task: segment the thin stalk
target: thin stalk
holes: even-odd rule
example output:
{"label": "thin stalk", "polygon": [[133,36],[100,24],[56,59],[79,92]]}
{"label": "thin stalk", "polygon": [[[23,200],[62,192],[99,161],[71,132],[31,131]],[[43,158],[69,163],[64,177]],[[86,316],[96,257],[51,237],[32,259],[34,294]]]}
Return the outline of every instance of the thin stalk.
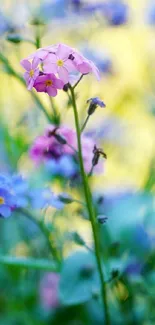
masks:
{"label": "thin stalk", "polygon": [[74,85],[72,88],[73,88],[73,91],[75,89],[82,79],[84,75],[82,74],[78,80]]}
{"label": "thin stalk", "polygon": [[86,126],[89,119],[90,115],[87,115],[87,116],[81,129],[81,134],[83,132]]}
{"label": "thin stalk", "polygon": [[35,225],[36,224],[41,231],[45,238],[50,251],[54,259],[58,261],[56,262],[60,262],[59,256],[58,256],[56,248],[52,245],[51,237],[51,233],[49,229],[46,226],[43,221],[42,221],[37,218],[29,211],[25,209],[21,208],[22,209],[18,209],[17,211],[22,213],[25,217],[32,221]]}
{"label": "thin stalk", "polygon": [[55,264],[48,260],[41,259],[27,258],[19,258],[11,256],[2,256],[4,255],[0,256],[0,265],[11,266],[22,268],[33,269],[42,270],[46,271],[59,272],[59,268],[58,265]]}
{"label": "thin stalk", "polygon": [[58,112],[57,113],[57,109],[53,100],[52,97],[49,96],[49,99],[52,111],[53,115],[52,113],[53,117],[52,115],[53,122],[57,125],[61,124],[60,123],[60,116]]}
{"label": "thin stalk", "polygon": [[78,146],[79,159],[81,175],[82,178],[85,197],[88,212],[91,224],[94,241],[96,259],[98,271],[100,279],[101,287],[101,291],[103,307],[105,318],[105,323],[106,325],[110,325],[110,321],[109,316],[107,298],[106,287],[104,279],[104,277],[102,269],[102,264],[100,254],[100,247],[98,238],[97,229],[94,211],[93,209],[91,195],[88,183],[86,174],[85,173],[82,155],[82,150],[80,132],[80,128],[78,114],[75,97],[74,91],[73,87],[70,87],[70,89],[72,100],[74,115],[76,129]]}

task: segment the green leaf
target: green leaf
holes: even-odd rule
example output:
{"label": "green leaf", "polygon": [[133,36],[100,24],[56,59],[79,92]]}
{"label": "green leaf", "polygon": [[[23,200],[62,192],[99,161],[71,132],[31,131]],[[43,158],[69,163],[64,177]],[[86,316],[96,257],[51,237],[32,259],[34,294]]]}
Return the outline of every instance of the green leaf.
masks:
{"label": "green leaf", "polygon": [[81,252],[76,252],[65,260],[61,275],[60,285],[59,290],[60,298],[61,302],[65,305],[72,305],[81,304],[85,302],[90,300],[94,294],[94,293],[99,292],[100,288],[100,284],[96,267],[95,258],[91,253]]}

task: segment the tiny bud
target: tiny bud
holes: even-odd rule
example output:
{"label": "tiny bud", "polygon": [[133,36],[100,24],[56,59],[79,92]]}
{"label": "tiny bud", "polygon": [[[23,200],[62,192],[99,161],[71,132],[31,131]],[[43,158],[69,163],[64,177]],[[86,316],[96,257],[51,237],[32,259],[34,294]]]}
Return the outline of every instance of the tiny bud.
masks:
{"label": "tiny bud", "polygon": [[81,269],[80,273],[81,277],[86,278],[90,278],[94,272],[94,266],[91,264],[87,264],[89,265],[84,265]]}
{"label": "tiny bud", "polygon": [[85,242],[81,236],[76,232],[73,232],[72,235],[72,237],[75,243],[81,246],[85,246]]}
{"label": "tiny bud", "polygon": [[101,224],[105,224],[108,218],[106,216],[102,215],[98,215],[97,218],[98,222]]}
{"label": "tiny bud", "polygon": [[21,36],[17,34],[8,34],[6,40],[7,38],[7,41],[17,44],[21,42],[23,40]]}
{"label": "tiny bud", "polygon": [[74,58],[73,54],[70,54],[68,58],[69,59],[73,61],[74,59]]}
{"label": "tiny bud", "polygon": [[100,157],[102,154],[103,158],[105,158],[106,160],[107,156],[103,151],[103,150],[99,148],[98,149],[95,145],[93,151],[94,155],[92,161],[92,166],[93,166],[97,165]]}
{"label": "tiny bud", "polygon": [[93,98],[91,98],[87,100],[87,103],[90,103],[88,110],[88,115],[92,115],[95,111],[98,106],[103,107],[105,107],[106,106],[103,101],[102,101],[97,97]]}
{"label": "tiny bud", "polygon": [[114,269],[113,271],[112,269],[111,276],[112,274],[112,279],[114,279],[114,278],[118,277],[119,274],[119,270],[118,269]]}
{"label": "tiny bud", "polygon": [[59,196],[59,200],[64,203],[66,204],[70,204],[74,202],[75,201],[71,198],[73,197],[71,197],[67,194],[63,193],[65,194],[60,194]]}
{"label": "tiny bud", "polygon": [[66,93],[67,92],[70,86],[70,84],[68,83],[64,85],[63,89]]}
{"label": "tiny bud", "polygon": [[67,142],[64,137],[63,137],[60,135],[55,133],[54,136],[59,143],[63,145],[67,144]]}

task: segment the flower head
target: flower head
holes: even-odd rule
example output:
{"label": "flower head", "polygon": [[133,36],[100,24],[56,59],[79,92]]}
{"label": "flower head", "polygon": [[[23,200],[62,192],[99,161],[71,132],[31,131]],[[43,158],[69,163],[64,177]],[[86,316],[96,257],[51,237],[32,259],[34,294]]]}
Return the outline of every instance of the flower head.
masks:
{"label": "flower head", "polygon": [[48,93],[49,96],[55,97],[57,94],[57,89],[63,89],[64,84],[61,79],[56,78],[56,77],[52,72],[51,74],[43,75],[38,76],[36,80],[35,79],[34,88],[39,92],[43,92]]}
{"label": "flower head", "polygon": [[97,97],[93,97],[95,98],[91,98],[87,100],[87,103],[91,103],[89,105],[88,111],[88,115],[92,115],[98,106],[103,108],[104,107],[106,106],[104,102]]}
{"label": "flower head", "polygon": [[31,90],[33,88],[35,81],[39,74],[39,70],[38,66],[40,62],[39,58],[35,57],[34,57],[32,61],[32,63],[31,63],[27,60],[25,59],[21,61],[21,63],[22,67],[27,71],[24,74],[24,78],[25,78],[28,90]]}
{"label": "flower head", "polygon": [[[55,175],[59,172],[59,170],[62,175],[62,170],[65,171],[64,177],[69,175],[76,176],[79,172],[79,164],[77,152],[77,140],[75,131],[67,127],[63,126],[56,128],[52,125],[49,125],[45,131],[44,135],[37,138],[36,139],[30,150],[30,157],[37,163],[48,162],[47,166],[48,170],[52,170]],[[92,166],[92,162],[94,155],[94,149],[95,143],[91,137],[86,135],[82,135],[81,139],[82,143],[82,153],[86,172],[90,172]],[[98,172],[101,171],[101,160],[100,163],[95,166],[94,171]],[[58,141],[63,138],[63,141]]]}
{"label": "flower head", "polygon": [[[57,95],[57,89],[63,89],[64,85],[70,82],[72,74],[78,73],[85,74],[94,73],[98,81],[100,77],[98,69],[93,62],[84,57],[81,53],[77,52],[75,49],[68,46],[64,44],[55,44],[57,45],[46,46],[48,47],[38,49],[35,53],[31,54],[28,58],[21,61],[21,65],[25,68],[26,71],[24,77],[25,77],[28,89],[31,90],[33,86],[39,92],[45,92],[49,94],[49,96],[53,96],[53,97]],[[40,62],[40,70],[37,68]]]}

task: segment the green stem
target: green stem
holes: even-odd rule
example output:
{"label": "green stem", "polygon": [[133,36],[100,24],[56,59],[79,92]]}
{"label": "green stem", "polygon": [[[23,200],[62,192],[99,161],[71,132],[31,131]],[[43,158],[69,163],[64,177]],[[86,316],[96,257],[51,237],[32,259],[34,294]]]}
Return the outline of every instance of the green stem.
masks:
{"label": "green stem", "polygon": [[81,129],[81,134],[83,132],[86,126],[89,119],[90,115],[87,115],[87,116]]}
{"label": "green stem", "polygon": [[75,89],[82,79],[84,75],[82,74],[78,80],[74,85],[72,88],[73,88],[73,91]]}
{"label": "green stem", "polygon": [[49,229],[48,229],[44,223],[44,222],[33,216],[33,214],[29,211],[25,209],[22,208],[17,210],[19,212],[20,212],[27,218],[37,225],[43,234],[45,238],[50,251],[54,259],[58,261],[56,262],[60,262],[59,256],[58,256],[56,248],[52,245],[51,237],[51,233]]}
{"label": "green stem", "polygon": [[25,268],[30,269],[34,269],[48,271],[55,272],[59,272],[59,268],[58,265],[55,264],[48,260],[41,259],[27,258],[19,258],[11,256],[2,256],[4,255],[0,256],[0,265],[11,266]]}
{"label": "green stem", "polygon": [[80,132],[80,128],[78,114],[75,97],[74,90],[71,86],[70,89],[71,94],[74,113],[75,124],[76,128],[78,146],[79,160],[82,179],[86,203],[90,220],[91,224],[94,241],[96,259],[99,276],[100,277],[101,289],[102,299],[105,318],[105,323],[106,325],[110,325],[110,321],[109,316],[107,298],[106,287],[104,279],[104,277],[102,269],[102,264],[100,254],[100,247],[98,238],[96,220],[92,203],[91,195],[88,183],[86,174],[85,173],[82,155],[82,150]]}
{"label": "green stem", "polygon": [[[25,82],[21,75],[16,72],[11,65],[7,58],[1,53],[0,54],[0,60],[4,65],[6,69],[7,73],[13,76],[25,87]],[[38,106],[38,107],[44,114],[49,122],[52,122],[52,118],[51,117],[46,110],[46,109],[42,103],[37,95],[33,92],[31,92],[31,94],[33,98]]]}

